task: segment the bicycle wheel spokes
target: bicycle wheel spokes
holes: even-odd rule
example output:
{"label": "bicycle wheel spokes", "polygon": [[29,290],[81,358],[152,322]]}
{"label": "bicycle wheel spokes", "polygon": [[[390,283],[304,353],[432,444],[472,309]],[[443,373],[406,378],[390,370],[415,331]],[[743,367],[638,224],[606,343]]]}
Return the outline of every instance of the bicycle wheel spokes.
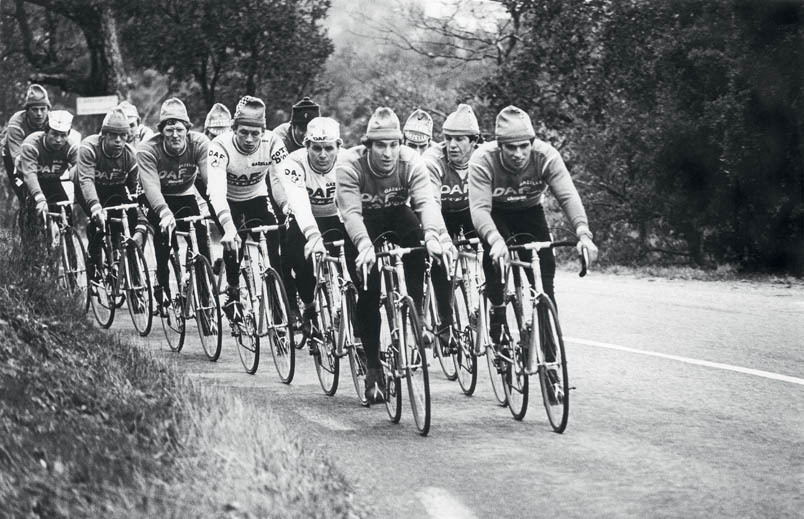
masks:
{"label": "bicycle wheel spokes", "polygon": [[426,355],[421,334],[421,326],[413,302],[409,297],[402,301],[401,312],[402,326],[401,343],[404,348],[404,362],[406,362],[405,370],[411,408],[416,426],[422,436],[427,435],[430,428],[430,398],[429,375]]}
{"label": "bicycle wheel spokes", "polygon": [[83,242],[77,232],[73,228],[68,228],[62,237],[63,241],[63,264],[66,286],[71,293],[78,295],[87,310],[89,306],[90,302],[87,292],[87,257],[85,248]]}
{"label": "bicycle wheel spokes", "polygon": [[[447,379],[451,381],[456,379],[458,375],[456,371],[455,364],[453,360],[455,343],[452,339],[450,343],[442,344],[437,329],[433,329],[434,336],[432,349],[434,357],[438,360],[441,370]],[[437,322],[434,307],[435,305],[431,304],[429,310],[431,323]]]}
{"label": "bicycle wheel spokes", "polygon": [[456,285],[453,304],[454,319],[457,332],[456,341],[456,351],[452,358],[460,387],[465,395],[470,396],[475,390],[477,379],[477,358],[474,352],[475,331],[471,325],[469,314],[469,301],[465,286],[462,282]]}
{"label": "bicycle wheel spokes", "polygon": [[315,298],[318,310],[313,337],[308,338],[308,346],[318,350],[312,355],[320,384],[325,394],[331,396],[336,393],[339,380],[339,358],[335,355],[336,339],[336,333],[333,321],[333,310],[326,285],[319,285],[316,290]]}
{"label": "bicycle wheel spokes", "polygon": [[128,308],[135,328],[140,336],[147,336],[151,331],[153,316],[153,300],[148,267],[143,254],[138,244],[132,240],[126,246],[126,255],[122,263]]}
{"label": "bicycle wheel spokes", "polygon": [[213,275],[211,266],[206,257],[199,255],[194,258],[193,291],[194,312],[202,348],[210,361],[216,361],[220,356],[222,344],[222,318],[216,280]]}
{"label": "bicycle wheel spokes", "polygon": [[108,248],[104,246],[100,248],[97,259],[98,262],[95,268],[95,274],[89,284],[91,306],[95,317],[100,326],[104,328],[109,328],[113,322],[115,311],[114,296],[113,277],[111,263],[111,256]]}
{"label": "bicycle wheel spokes", "polygon": [[554,431],[560,433],[564,431],[567,425],[569,409],[569,389],[567,365],[562,334],[554,305],[547,297],[541,295],[537,307],[540,333],[538,335],[539,340],[537,344],[540,350],[540,362],[538,366],[539,377],[547,416]]}
{"label": "bicycle wheel spokes", "polygon": [[380,345],[383,376],[385,380],[386,391],[385,396],[385,407],[390,419],[394,423],[398,423],[401,417],[402,398],[401,393],[401,380],[398,375],[400,352],[400,345],[399,330],[393,330],[393,317],[392,302],[385,300],[385,311],[381,313],[381,322]]}
{"label": "bicycle wheel spokes", "polygon": [[180,267],[175,251],[170,257],[168,272],[168,282],[166,287],[162,287],[163,301],[158,301],[163,329],[170,349],[175,352],[182,351],[186,332],[186,322],[184,310],[184,298],[182,294]]}
{"label": "bicycle wheel spokes", "polygon": [[295,371],[295,352],[294,337],[289,321],[289,308],[287,296],[281,280],[278,274],[272,267],[265,271],[263,286],[262,317],[266,324],[266,336],[270,345],[272,355],[277,372],[282,382],[288,384],[292,381]]}
{"label": "bicycle wheel spokes", "polygon": [[508,338],[508,344],[503,350],[503,388],[508,402],[508,406],[514,418],[522,421],[527,410],[528,398],[528,376],[526,372],[525,352],[526,344],[529,339],[522,332],[522,324],[523,320],[520,311],[521,306],[517,304],[514,298],[508,300],[506,307],[506,334]]}
{"label": "bicycle wheel spokes", "polygon": [[340,316],[339,329],[339,343],[342,349],[348,350],[349,361],[353,384],[362,406],[368,405],[364,390],[366,373],[366,356],[361,343],[357,343],[355,337],[355,329],[353,320],[356,312],[356,300],[355,289],[350,286],[344,294],[346,301],[346,315]]}
{"label": "bicycle wheel spokes", "polygon": [[[492,388],[495,399],[500,406],[506,406],[508,403],[503,386],[504,382],[502,378],[502,369],[504,361],[498,354],[497,345],[492,343],[499,338],[491,337],[486,347],[486,359]],[[490,302],[486,301],[485,310],[486,314],[485,318],[486,326],[490,328]]]}
{"label": "bicycle wheel spokes", "polygon": [[[257,317],[260,303],[260,299],[257,295],[261,287],[256,281],[252,265],[245,260],[241,263],[240,280],[240,302],[242,306],[242,321],[238,323],[232,323],[232,332],[236,342],[239,356],[245,371],[249,374],[254,374],[258,368],[260,351],[260,336],[258,332],[258,326]],[[225,275],[221,273],[218,278]]]}

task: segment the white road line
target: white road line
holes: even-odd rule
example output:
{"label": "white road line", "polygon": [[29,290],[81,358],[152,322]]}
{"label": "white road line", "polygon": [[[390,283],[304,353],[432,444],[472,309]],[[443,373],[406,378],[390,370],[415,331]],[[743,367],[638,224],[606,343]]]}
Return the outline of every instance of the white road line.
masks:
{"label": "white road line", "polygon": [[766,378],[800,385],[804,385],[804,379],[756,369],[696,359],[680,356],[649,351],[632,348],[614,344],[568,337],[564,337],[565,341],[583,345],[617,350],[673,360],[690,364],[737,372]]}
{"label": "white road line", "polygon": [[438,487],[426,487],[415,493],[424,506],[429,516],[436,519],[477,519],[476,515],[446,490]]}

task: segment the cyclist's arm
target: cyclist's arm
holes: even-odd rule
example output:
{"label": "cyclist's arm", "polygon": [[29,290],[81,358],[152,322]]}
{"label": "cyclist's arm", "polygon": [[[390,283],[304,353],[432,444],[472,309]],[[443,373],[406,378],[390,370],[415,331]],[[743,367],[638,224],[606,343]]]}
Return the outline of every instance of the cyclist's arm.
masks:
{"label": "cyclist's arm", "polygon": [[207,195],[210,205],[210,209],[216,213],[221,226],[225,229],[229,229],[230,224],[233,228],[234,225],[227,199],[228,182],[227,181],[227,170],[229,163],[229,156],[225,149],[217,142],[212,142],[209,147],[207,158],[207,172],[208,174]]}
{"label": "cyclist's arm", "polygon": [[474,153],[469,164],[469,195],[470,211],[472,222],[479,236],[490,246],[503,239],[497,229],[491,216],[492,202],[492,193],[493,185],[492,180],[493,172],[488,162],[478,159]]}
{"label": "cyclist's arm", "polygon": [[265,180],[269,183],[269,190],[274,201],[283,213],[289,203],[287,195],[281,178],[284,174],[284,170],[280,168],[281,163],[288,157],[288,152],[282,140],[277,136],[271,150],[271,161],[272,165],[268,168],[268,173]]}
{"label": "cyclist's arm", "polygon": [[19,158],[16,167],[33,199],[38,202],[46,199],[38,180],[37,169],[39,157],[39,150],[31,141],[27,140],[21,146]]}
{"label": "cyclist's arm", "polygon": [[20,154],[22,144],[26,136],[24,130],[15,118],[12,118],[8,124],[6,136],[6,140],[7,152],[12,160],[16,161]]}
{"label": "cyclist's arm", "polygon": [[583,204],[566,166],[558,151],[550,145],[545,154],[547,159],[544,165],[542,174],[551,191],[559,203],[565,215],[572,224],[578,237],[585,235],[592,239],[592,234],[590,230],[586,213]]}
{"label": "cyclist's arm", "polygon": [[287,203],[295,218],[299,227],[304,235],[306,239],[310,240],[320,234],[317,224],[312,214],[305,182],[304,171],[296,161],[287,158],[275,167],[281,172],[279,175],[283,190],[287,199]]}
{"label": "cyclist's arm", "polygon": [[[126,144],[125,153],[130,154],[131,159],[131,164],[128,170],[126,180],[126,187],[130,195],[137,195],[140,187],[139,174],[139,168],[135,156],[135,152],[132,146]],[[128,164],[124,163],[124,167]]]}
{"label": "cyclist's arm", "polygon": [[211,204],[208,185],[209,180],[208,169],[208,156],[210,141],[205,135],[201,134],[193,133],[193,136],[197,139],[196,144],[196,153],[195,162],[198,169],[194,184],[198,192],[207,203]]}
{"label": "cyclist's arm", "polygon": [[80,191],[90,215],[94,214],[101,206],[95,184],[95,176],[96,171],[95,167],[97,158],[95,149],[86,143],[82,143],[78,151],[78,163],[76,169],[77,178]]}
{"label": "cyclist's arm", "polygon": [[431,182],[434,200],[438,206],[440,211],[442,207],[441,194],[441,188],[443,184],[442,172],[436,161],[425,157],[424,162]]}
{"label": "cyclist's arm", "polygon": [[359,251],[371,246],[371,241],[362,216],[362,199],[358,172],[353,164],[336,165],[336,201],[347,233]]}
{"label": "cyclist's arm", "polygon": [[446,233],[446,227],[441,213],[440,206],[435,200],[434,191],[430,178],[422,162],[418,161],[410,170],[409,189],[412,207],[419,217],[426,236],[431,236],[437,239],[441,235]]}
{"label": "cyclist's arm", "polygon": [[161,183],[158,172],[157,165],[157,159],[152,150],[148,148],[141,148],[137,150],[137,160],[139,171],[140,182],[149,206],[160,219],[170,210],[161,191]]}

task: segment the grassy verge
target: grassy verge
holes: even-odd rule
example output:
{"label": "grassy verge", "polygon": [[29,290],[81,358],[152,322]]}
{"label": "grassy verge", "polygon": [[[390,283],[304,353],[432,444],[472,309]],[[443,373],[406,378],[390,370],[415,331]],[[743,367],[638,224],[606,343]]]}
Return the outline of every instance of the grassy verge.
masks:
{"label": "grassy verge", "polygon": [[355,502],[350,486],[324,456],[306,449],[286,431],[269,410],[253,408],[227,393],[192,385],[169,364],[111,334],[98,330],[87,321],[80,302],[57,291],[53,277],[42,273],[40,256],[22,251],[4,230],[0,230],[0,345],[0,513],[0,517],[355,517],[372,516],[371,510]]}

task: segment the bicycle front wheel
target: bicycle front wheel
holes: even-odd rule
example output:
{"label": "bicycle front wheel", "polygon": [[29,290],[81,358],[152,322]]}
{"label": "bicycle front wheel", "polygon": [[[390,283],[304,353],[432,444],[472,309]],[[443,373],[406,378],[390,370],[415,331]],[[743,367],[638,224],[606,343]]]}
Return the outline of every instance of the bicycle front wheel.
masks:
{"label": "bicycle front wheel", "polygon": [[364,390],[367,369],[366,364],[366,356],[361,343],[358,343],[355,338],[355,333],[354,320],[356,313],[356,297],[355,288],[350,285],[344,293],[346,314],[340,316],[339,329],[339,341],[342,349],[347,350],[349,359],[350,369],[355,390],[362,406],[368,405]]}
{"label": "bicycle front wheel", "polygon": [[384,301],[385,313],[385,319],[381,318],[380,349],[380,354],[385,385],[385,408],[392,423],[398,423],[401,417],[402,399],[402,384],[401,379],[398,375],[401,361],[401,343],[398,330],[394,330],[394,319],[395,311],[393,302],[388,298]]}
{"label": "bicycle front wheel", "polygon": [[563,338],[555,307],[549,298],[543,295],[539,299],[536,310],[539,323],[538,343],[539,353],[539,361],[538,370],[544,403],[549,422],[556,433],[562,433],[567,425],[569,409],[569,392],[568,373]]}
{"label": "bicycle front wheel", "polygon": [[276,369],[281,381],[286,384],[291,383],[295,372],[295,352],[294,337],[290,322],[289,307],[287,296],[279,274],[273,268],[269,268],[264,272],[263,285],[262,316],[265,324],[266,334]]}
{"label": "bicycle front wheel", "polygon": [[213,274],[211,266],[207,258],[202,255],[197,255],[194,260],[193,268],[193,303],[196,322],[202,347],[209,361],[217,361],[221,353],[222,341],[222,322],[220,302],[217,287],[216,279]]}
{"label": "bicycle front wheel", "polygon": [[182,293],[180,264],[175,251],[169,257],[167,286],[161,288],[163,295],[158,304],[163,330],[170,349],[175,352],[179,352],[183,349],[186,331],[186,324],[184,304],[185,300]]}
{"label": "bicycle front wheel", "polygon": [[523,319],[521,313],[522,306],[513,295],[508,298],[506,306],[506,318],[505,333],[508,340],[508,345],[501,349],[501,359],[503,387],[510,411],[516,420],[522,420],[527,412],[529,389],[529,378],[526,372],[526,352],[529,339],[527,331],[523,329]]}
{"label": "bicycle front wheel", "polygon": [[426,354],[421,333],[421,325],[412,300],[407,296],[402,302],[400,309],[402,327],[401,342],[404,353],[404,369],[408,388],[410,403],[415,423],[419,432],[423,437],[429,433],[431,417],[429,375]]}
{"label": "bicycle front wheel", "polygon": [[[451,339],[449,344],[442,344],[438,331],[433,323],[433,344],[432,348],[434,356],[438,361],[441,369],[447,380],[454,381],[458,376],[455,365],[454,359],[456,351],[454,350],[455,344]],[[430,315],[430,323],[438,322],[437,309],[437,305],[432,301],[428,306],[428,311]],[[429,286],[431,297],[435,299],[435,292],[431,282]]]}
{"label": "bicycle front wheel", "polygon": [[339,380],[339,357],[335,355],[336,341],[336,332],[333,319],[334,311],[326,285],[320,284],[316,287],[315,300],[317,307],[317,313],[315,325],[320,336],[308,338],[308,345],[313,353],[313,358],[316,371],[322,389],[327,396],[333,396],[337,391]]}
{"label": "bicycle front wheel", "polygon": [[91,306],[95,317],[99,325],[104,328],[109,328],[113,321],[116,309],[114,292],[115,276],[112,271],[112,266],[111,251],[104,245],[99,250],[94,279],[90,281],[89,285]]}
{"label": "bicycle front wheel", "polygon": [[475,338],[476,334],[470,319],[470,308],[467,290],[462,281],[456,285],[453,303],[453,308],[457,337],[457,350],[452,359],[454,363],[458,382],[464,394],[470,397],[475,391],[477,379],[477,357],[474,351]]}
{"label": "bicycle front wheel", "polygon": [[[486,358],[493,394],[498,405],[503,406],[508,406],[507,398],[503,387],[504,383],[502,375],[504,365],[502,363],[504,362],[498,354],[498,347],[493,341],[498,338],[489,338],[486,345]],[[487,299],[485,302],[485,320],[487,332],[490,325],[490,303]]]}
{"label": "bicycle front wheel", "polygon": [[63,242],[62,251],[62,262],[65,285],[70,293],[77,294],[83,303],[85,311],[89,310],[90,301],[87,289],[87,255],[84,243],[74,228],[68,228],[62,237]]}
{"label": "bicycle front wheel", "polygon": [[153,298],[148,267],[140,246],[131,239],[125,248],[124,267],[124,283],[129,312],[134,326],[140,336],[147,336],[151,330],[153,318]]}
{"label": "bicycle front wheel", "polygon": [[[236,342],[239,356],[245,371],[249,374],[254,374],[258,368],[260,355],[260,337],[258,327],[258,314],[260,303],[260,295],[261,285],[257,283],[257,278],[254,271],[255,265],[252,265],[250,258],[244,258],[241,264],[239,281],[240,299],[242,306],[242,322],[231,322],[232,332]],[[223,271],[219,276],[219,291],[221,286],[221,279],[226,279]]]}

